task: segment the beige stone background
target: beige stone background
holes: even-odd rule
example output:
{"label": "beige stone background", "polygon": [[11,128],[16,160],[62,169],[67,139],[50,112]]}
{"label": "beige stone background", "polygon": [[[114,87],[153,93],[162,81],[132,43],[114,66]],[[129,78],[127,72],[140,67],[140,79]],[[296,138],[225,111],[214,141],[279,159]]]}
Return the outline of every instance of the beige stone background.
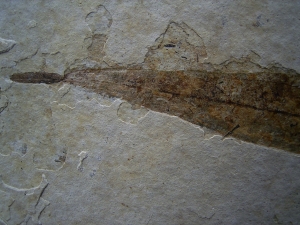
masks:
{"label": "beige stone background", "polygon": [[[159,1],[97,1],[93,0],[47,1],[0,0],[0,176],[0,224],[163,224],[300,224],[300,156],[278,149],[265,147],[229,138],[224,139],[211,130],[191,124],[178,118],[143,108],[133,110],[130,104],[120,99],[103,96],[69,84],[24,84],[12,82],[9,78],[12,74],[20,72],[54,72],[63,75],[72,69],[122,67],[138,67],[150,70],[153,65],[146,60],[150,58],[156,62],[156,70],[181,70],[197,66],[159,51],[159,44],[165,38],[186,35],[189,43],[197,47],[200,62],[204,65],[229,70],[255,71],[274,65],[300,71],[300,2],[296,0],[186,1],[169,0]],[[190,58],[192,51],[187,45],[183,54]],[[174,26],[167,35],[166,28]]]}

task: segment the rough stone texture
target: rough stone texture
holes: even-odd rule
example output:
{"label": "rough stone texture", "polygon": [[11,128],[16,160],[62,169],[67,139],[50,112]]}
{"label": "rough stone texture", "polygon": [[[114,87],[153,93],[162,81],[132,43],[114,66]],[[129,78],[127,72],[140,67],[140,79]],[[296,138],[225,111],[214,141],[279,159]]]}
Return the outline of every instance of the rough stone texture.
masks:
{"label": "rough stone texture", "polygon": [[[299,3],[293,0],[281,1],[145,1],[83,1],[79,0],[65,1],[13,1],[0,2],[1,51],[0,58],[0,172],[0,224],[190,224],[298,224],[300,220],[299,210],[300,200],[300,155],[278,149],[260,146],[229,137],[224,138],[211,129],[193,124],[174,116],[138,107],[135,103],[104,95],[86,87],[75,86],[66,82],[50,83],[62,79],[64,75],[73,71],[98,71],[103,68],[145,70],[168,74],[176,71],[183,76],[189,73],[176,70],[197,70],[208,74],[217,71],[234,76],[245,74],[270,73],[273,67],[278,67],[282,75],[293,69],[296,79],[300,71],[299,44]],[[10,80],[11,74],[33,74],[32,79],[50,84],[16,83]],[[283,93],[298,93],[299,83],[295,82],[292,89],[283,89]],[[299,105],[286,108],[286,112],[299,112]],[[48,80],[48,73],[54,74]],[[239,132],[239,127],[232,134]]]}
{"label": "rough stone texture", "polygon": [[149,68],[159,70],[180,70],[189,69],[195,70],[203,67],[202,63],[203,63],[207,56],[206,48],[201,37],[192,29],[188,25],[184,23],[179,24],[172,21],[168,26],[165,32],[159,37],[146,55],[145,63]]}

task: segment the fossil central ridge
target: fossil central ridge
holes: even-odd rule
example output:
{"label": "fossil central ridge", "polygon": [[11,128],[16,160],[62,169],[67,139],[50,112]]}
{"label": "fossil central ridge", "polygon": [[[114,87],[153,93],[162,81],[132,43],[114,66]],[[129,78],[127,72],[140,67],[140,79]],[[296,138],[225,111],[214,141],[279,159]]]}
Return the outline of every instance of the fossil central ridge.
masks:
{"label": "fossil central ridge", "polygon": [[71,72],[60,78],[58,74],[34,73],[15,74],[10,77],[13,81],[25,83],[47,83],[64,82],[85,88],[97,93],[125,99],[134,106],[143,106],[155,111],[177,116],[192,123],[210,128],[222,134],[224,138],[230,136],[254,143],[278,148],[293,152],[300,153],[300,80],[297,74],[286,73],[273,71],[252,73],[225,73],[220,71],[210,72],[197,70],[191,71],[163,71],[149,70],[108,69],[104,70],[83,70]]}

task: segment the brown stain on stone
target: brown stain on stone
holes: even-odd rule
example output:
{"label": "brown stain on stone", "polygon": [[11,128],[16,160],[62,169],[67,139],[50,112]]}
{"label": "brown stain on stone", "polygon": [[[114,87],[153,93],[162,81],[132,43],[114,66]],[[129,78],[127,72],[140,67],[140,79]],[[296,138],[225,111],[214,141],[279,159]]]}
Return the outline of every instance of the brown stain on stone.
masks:
{"label": "brown stain on stone", "polygon": [[[226,73],[219,71],[210,72],[202,71],[171,71],[106,69],[108,70],[86,70],[71,72],[64,77],[63,81],[74,85],[83,87],[98,93],[125,99],[135,106],[143,106],[155,111],[177,116],[192,123],[210,128],[219,132],[225,137],[232,136],[242,140],[295,152],[300,154],[300,99],[299,76],[295,73],[284,73],[275,71],[252,73]],[[20,82],[38,83],[51,81],[56,82],[61,81],[51,73],[48,78],[44,73],[33,79],[31,73],[12,75],[12,80]]]}

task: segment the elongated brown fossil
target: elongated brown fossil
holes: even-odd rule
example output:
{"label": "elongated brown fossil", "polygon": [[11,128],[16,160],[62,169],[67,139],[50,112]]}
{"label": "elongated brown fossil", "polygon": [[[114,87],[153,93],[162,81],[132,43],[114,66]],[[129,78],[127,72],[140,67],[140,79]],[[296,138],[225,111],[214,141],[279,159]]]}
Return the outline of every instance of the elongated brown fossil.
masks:
{"label": "elongated brown fossil", "polygon": [[62,80],[64,78],[58,74],[54,73],[35,72],[25,72],[27,73],[22,73],[14,74],[11,76],[11,80],[22,83],[44,83],[49,84],[58,82]]}
{"label": "elongated brown fossil", "polygon": [[153,110],[177,116],[192,123],[213,129],[225,136],[232,136],[242,140],[295,152],[300,154],[300,79],[298,74],[277,72],[243,73],[233,73],[197,71],[170,71],[106,69],[108,70],[82,70],[69,73],[63,79],[54,74],[36,73],[15,74],[10,78],[14,81],[26,83],[52,83],[62,81],[91,90],[98,93],[125,99],[133,105],[141,105]]}

